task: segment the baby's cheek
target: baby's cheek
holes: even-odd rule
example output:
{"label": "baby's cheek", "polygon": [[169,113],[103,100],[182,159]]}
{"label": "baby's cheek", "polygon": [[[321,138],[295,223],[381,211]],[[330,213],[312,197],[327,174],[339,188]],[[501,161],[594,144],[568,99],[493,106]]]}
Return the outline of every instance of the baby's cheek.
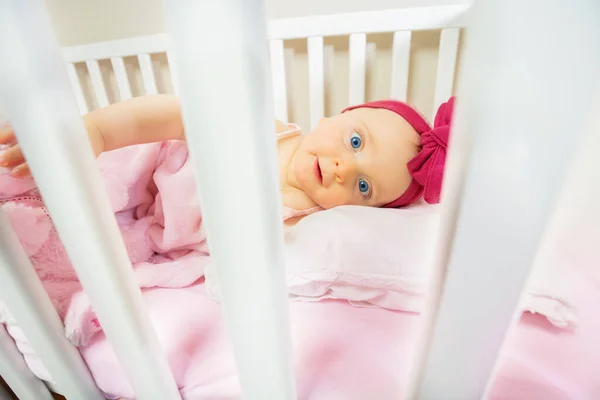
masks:
{"label": "baby's cheek", "polygon": [[337,186],[332,188],[326,189],[325,188],[321,189],[314,200],[323,208],[327,209],[342,205],[357,204],[351,193],[345,188],[340,186]]}

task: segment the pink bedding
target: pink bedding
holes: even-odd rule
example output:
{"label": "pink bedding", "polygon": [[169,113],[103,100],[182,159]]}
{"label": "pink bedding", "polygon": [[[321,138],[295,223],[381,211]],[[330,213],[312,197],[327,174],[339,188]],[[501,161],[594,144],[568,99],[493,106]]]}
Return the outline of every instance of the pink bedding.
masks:
{"label": "pink bedding", "polygon": [[[137,250],[131,254],[135,274],[144,290],[144,295],[151,317],[168,358],[176,380],[185,399],[238,399],[241,395],[231,351],[222,323],[219,306],[205,292],[204,282],[188,286],[203,274],[201,260],[205,254],[203,235],[198,228],[199,211],[196,219],[185,218],[180,210],[190,210],[189,197],[177,195],[172,185],[188,179],[185,158],[180,146],[144,146],[136,157],[126,157],[131,177],[118,174],[117,164],[102,167],[108,182],[116,187],[122,184],[129,190],[108,190],[128,248]],[[410,362],[409,356],[420,319],[418,315],[373,308],[356,308],[343,301],[323,301],[314,303],[292,302],[290,308],[297,384],[300,399],[350,400],[401,398]],[[573,271],[573,287],[578,289],[574,302],[580,318],[580,326],[576,332],[555,328],[539,315],[524,314],[505,348],[499,373],[491,391],[491,399],[540,400],[569,399],[600,399],[600,387],[596,375],[600,359],[600,321],[595,305],[600,303],[600,273],[594,265],[589,265],[590,271]],[[133,393],[103,333],[87,335],[86,324],[73,324],[77,329],[71,329],[93,339],[80,349],[99,387],[111,398],[132,397]],[[43,281],[63,318],[72,295],[80,288],[65,258],[39,260],[34,257],[42,243],[56,243],[58,238],[34,238],[24,243],[38,271],[50,271],[60,279]],[[13,325],[8,327],[33,371],[40,377],[48,379],[47,371],[25,343],[21,331]],[[8,193],[0,192],[0,197],[11,197],[32,189],[18,180]],[[43,222],[45,213],[39,213],[39,204],[23,204],[35,208],[26,212],[32,223]],[[141,224],[152,226],[151,241],[138,240],[145,229],[134,229]],[[73,287],[65,293],[49,283],[66,281],[64,271]],[[176,221],[184,221],[193,234],[187,234]],[[83,314],[70,321],[91,322]],[[148,163],[157,166],[152,174],[146,171]],[[169,155],[163,162],[155,162],[162,153]],[[18,210],[9,210],[9,217],[19,216]],[[190,256],[196,257],[188,266],[184,265]],[[159,284],[147,276],[163,278]],[[26,233],[47,231],[27,228]],[[183,189],[193,191],[189,185],[180,185]],[[175,288],[151,288],[154,286],[171,286]],[[147,259],[154,252],[161,256]],[[25,198],[25,202],[42,200]],[[193,242],[180,243],[182,238]]]}
{"label": "pink bedding", "polygon": [[[340,301],[324,301],[316,303],[290,302],[294,357],[299,399],[354,400],[399,398],[405,386],[411,348],[420,319],[418,315],[370,308],[357,308]],[[543,316],[525,314],[510,337],[502,357],[502,364],[489,396],[493,400],[529,400],[600,399],[600,382],[597,378],[597,367],[600,363],[600,322],[596,305],[600,303],[600,288],[597,277],[574,272],[580,282],[577,300],[581,323],[577,332],[553,328]],[[214,303],[204,291],[204,284],[197,284],[184,289],[148,289],[144,295],[151,317],[168,358],[176,380],[185,399],[239,399],[241,394],[230,346],[226,337],[218,304]],[[99,387],[111,398],[134,396],[109,344],[102,333],[81,351]],[[28,356],[28,361],[35,371],[40,369],[39,360]]]}

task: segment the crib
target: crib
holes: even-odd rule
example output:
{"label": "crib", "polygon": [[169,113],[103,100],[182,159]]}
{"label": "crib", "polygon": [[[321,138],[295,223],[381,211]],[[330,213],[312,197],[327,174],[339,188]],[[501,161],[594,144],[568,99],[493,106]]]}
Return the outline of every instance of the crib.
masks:
{"label": "crib", "polygon": [[[190,151],[195,161],[198,187],[212,252],[218,269],[223,311],[245,399],[296,399],[282,263],[283,231],[276,211],[280,196],[274,176],[275,146],[268,132],[273,116],[287,122],[291,99],[284,40],[306,39],[308,60],[309,123],[313,128],[324,115],[329,56],[324,37],[345,36],[349,44],[348,105],[364,102],[368,52],[367,34],[393,32],[390,98],[407,100],[412,31],[441,30],[433,109],[454,93],[460,40],[466,47],[460,61],[459,102],[445,184],[442,228],[423,331],[414,360],[406,398],[431,399],[472,399],[485,397],[505,335],[515,322],[515,311],[537,244],[553,208],[585,122],[580,116],[591,108],[599,66],[600,9],[593,0],[563,1],[479,1],[474,4],[412,8],[316,16],[266,21],[261,0],[223,0],[211,2],[165,1],[168,33],[59,49],[41,0],[2,0],[0,36],[11,39],[0,44],[0,100],[7,111],[54,222],[84,288],[138,398],[143,399],[181,399],[147,315],[92,155],[80,117],[91,109],[134,96],[124,59],[136,57],[144,95],[160,92],[151,55],[166,54],[175,92],[180,96]],[[0,213],[0,294],[55,379],[54,386],[38,379],[29,370],[9,337],[0,330],[0,374],[21,399],[51,399],[49,389],[70,399],[103,399],[76,348],[65,339],[62,324],[5,216]],[[243,173],[244,210],[234,201],[239,191],[221,183]],[[99,62],[109,63],[118,94],[108,94]],[[227,151],[223,131],[230,130],[239,146]],[[530,112],[505,114],[516,103]],[[572,140],[562,142],[559,135],[568,128]],[[529,221],[525,229],[513,231],[522,219]],[[470,335],[463,335],[464,324],[472,324]],[[577,75],[570,77],[572,65],[579,65]],[[90,85],[93,97],[85,94],[84,84]],[[479,268],[482,258],[488,259],[488,268]],[[513,161],[509,170],[504,163],[506,155]],[[461,368],[449,379],[446,370]],[[247,165],[242,173],[231,165]],[[251,259],[253,270],[241,267]],[[239,226],[242,232],[232,233],[231,226]],[[569,29],[556,29],[569,20]],[[235,120],[231,118],[230,109],[238,110]],[[208,171],[219,170],[219,180]],[[558,99],[570,99],[567,108]],[[506,192],[516,194],[507,202]],[[252,291],[244,282],[253,281]]]}

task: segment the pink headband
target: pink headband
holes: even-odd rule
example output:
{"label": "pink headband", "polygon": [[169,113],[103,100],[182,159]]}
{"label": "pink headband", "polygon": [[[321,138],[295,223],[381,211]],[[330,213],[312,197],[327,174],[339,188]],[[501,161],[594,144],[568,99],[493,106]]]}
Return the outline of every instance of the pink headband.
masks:
{"label": "pink headband", "polygon": [[406,120],[417,132],[421,137],[421,149],[417,155],[407,163],[408,170],[413,178],[408,188],[401,196],[383,207],[390,208],[398,208],[407,206],[417,202],[422,196],[428,204],[438,203],[440,199],[449,133],[455,98],[451,97],[447,102],[442,104],[437,110],[433,130],[426,121],[416,110],[404,103],[392,100],[386,100],[371,102],[347,108],[343,112],[363,107],[385,109],[395,112]]}

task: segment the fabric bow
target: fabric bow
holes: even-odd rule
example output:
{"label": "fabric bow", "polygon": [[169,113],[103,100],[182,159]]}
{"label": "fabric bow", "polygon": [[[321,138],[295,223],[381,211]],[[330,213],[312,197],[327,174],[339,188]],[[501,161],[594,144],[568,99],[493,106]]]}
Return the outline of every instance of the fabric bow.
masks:
{"label": "fabric bow", "polygon": [[407,164],[409,172],[415,181],[424,188],[423,197],[427,203],[431,204],[440,202],[441,191],[451,122],[454,106],[455,97],[451,97],[448,101],[444,103],[439,107],[434,120],[434,128],[421,134],[421,151],[411,160]]}

